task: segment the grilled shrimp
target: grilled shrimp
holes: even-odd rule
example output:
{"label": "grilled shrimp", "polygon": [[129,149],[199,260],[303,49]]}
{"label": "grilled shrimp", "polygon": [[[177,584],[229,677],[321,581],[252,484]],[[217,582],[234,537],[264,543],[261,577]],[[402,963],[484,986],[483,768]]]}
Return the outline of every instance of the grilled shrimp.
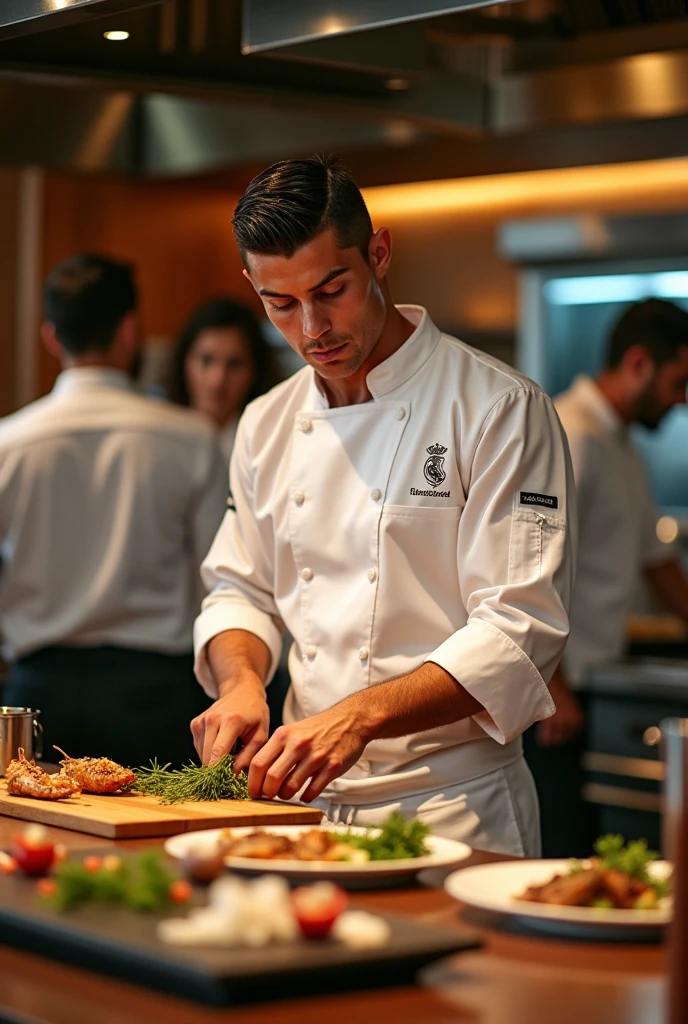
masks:
{"label": "grilled shrimp", "polygon": [[134,772],[107,758],[94,758],[90,757],[76,758],[70,758],[61,748],[54,746],[56,750],[63,755],[64,759],[60,763],[62,767],[59,776],[76,781],[84,792],[95,794],[107,794],[114,793],[123,787],[134,782],[136,778]]}
{"label": "grilled shrimp", "polygon": [[7,786],[7,790],[10,795],[52,800],[64,799],[80,792],[81,788],[76,780],[67,778],[61,774],[54,776],[50,775],[32,761],[26,759],[24,749],[20,747],[18,751],[18,758],[11,761],[6,770],[5,775]]}

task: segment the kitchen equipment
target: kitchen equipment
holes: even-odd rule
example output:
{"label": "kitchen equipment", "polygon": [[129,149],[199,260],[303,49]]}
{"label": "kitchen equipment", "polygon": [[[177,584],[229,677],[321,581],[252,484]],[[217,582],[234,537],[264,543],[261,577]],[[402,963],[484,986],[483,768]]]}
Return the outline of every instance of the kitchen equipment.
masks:
{"label": "kitchen equipment", "polygon": [[669,959],[669,991],[668,1024],[684,1024],[688,1017],[688,976],[685,971],[688,958],[688,718],[677,718],[664,720],[661,726],[665,766],[663,831],[664,835],[664,848],[668,857],[674,865],[672,885],[673,889],[675,912],[670,932]]}
{"label": "kitchen equipment", "polygon": [[42,727],[37,720],[40,711],[22,707],[0,706],[0,775],[4,776],[7,767],[11,760],[17,757],[19,747],[23,748],[25,755],[27,759],[40,759],[42,755]]}
{"label": "kitchen equipment", "polygon": [[174,835],[180,832],[222,827],[296,824],[318,824],[323,816],[320,810],[295,804],[272,801],[247,801],[229,800],[162,805],[157,797],[126,793],[103,796],[83,794],[60,801],[50,801],[11,796],[7,793],[5,783],[0,783],[0,814],[27,821],[60,827],[112,839]]}

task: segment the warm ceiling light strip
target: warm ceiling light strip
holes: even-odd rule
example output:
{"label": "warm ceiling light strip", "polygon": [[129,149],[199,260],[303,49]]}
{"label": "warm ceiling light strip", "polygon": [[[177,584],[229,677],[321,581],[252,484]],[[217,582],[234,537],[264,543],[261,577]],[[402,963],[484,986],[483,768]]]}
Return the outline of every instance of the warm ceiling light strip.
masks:
{"label": "warm ceiling light strip", "polygon": [[672,159],[609,165],[556,169],[459,179],[453,179],[366,188],[362,192],[373,217],[428,215],[445,213],[451,210],[475,210],[523,205],[545,206],[563,201],[578,201],[606,196],[621,198],[643,192],[673,189],[682,190],[688,195],[688,158]]}

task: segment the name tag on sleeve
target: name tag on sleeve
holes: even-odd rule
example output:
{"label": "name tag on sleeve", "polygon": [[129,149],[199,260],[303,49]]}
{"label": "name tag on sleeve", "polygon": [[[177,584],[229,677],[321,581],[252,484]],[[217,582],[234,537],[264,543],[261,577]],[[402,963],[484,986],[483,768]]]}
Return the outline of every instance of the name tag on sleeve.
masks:
{"label": "name tag on sleeve", "polygon": [[520,505],[540,506],[552,509],[558,509],[558,497],[534,492],[520,491]]}

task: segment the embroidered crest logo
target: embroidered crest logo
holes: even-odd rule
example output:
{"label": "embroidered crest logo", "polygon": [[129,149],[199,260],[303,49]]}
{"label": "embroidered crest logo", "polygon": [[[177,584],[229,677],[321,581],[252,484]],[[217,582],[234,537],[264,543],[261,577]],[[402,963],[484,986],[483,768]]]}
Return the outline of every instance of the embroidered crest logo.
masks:
{"label": "embroidered crest logo", "polygon": [[425,449],[429,453],[429,457],[426,461],[423,470],[425,478],[432,487],[436,488],[442,484],[446,478],[446,474],[444,470],[444,456],[448,449],[437,443]]}

